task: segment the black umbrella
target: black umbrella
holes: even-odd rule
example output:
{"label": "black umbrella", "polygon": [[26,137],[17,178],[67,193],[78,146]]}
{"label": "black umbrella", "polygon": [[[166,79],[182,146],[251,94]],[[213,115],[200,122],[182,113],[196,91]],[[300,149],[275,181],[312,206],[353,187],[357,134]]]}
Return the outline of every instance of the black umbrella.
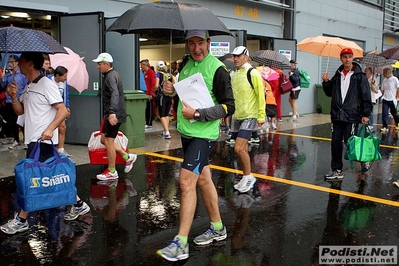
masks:
{"label": "black umbrella", "polygon": [[12,53],[31,52],[40,52],[52,54],[57,53],[68,53],[61,44],[48,34],[42,31],[27,29],[20,28],[18,27],[10,26],[8,27],[0,28],[0,52]]}
{"label": "black umbrella", "polygon": [[181,34],[189,30],[208,30],[210,35],[223,35],[230,34],[229,29],[208,9],[196,4],[192,4],[173,2],[151,2],[153,3],[141,4],[130,9],[120,16],[106,31],[115,31],[124,34],[146,34],[160,36],[169,36],[169,30],[172,30],[172,34]]}
{"label": "black umbrella", "polygon": [[251,60],[265,66],[281,69],[291,69],[291,66],[289,61],[287,57],[273,50],[260,50],[256,52],[255,52],[250,56]]}

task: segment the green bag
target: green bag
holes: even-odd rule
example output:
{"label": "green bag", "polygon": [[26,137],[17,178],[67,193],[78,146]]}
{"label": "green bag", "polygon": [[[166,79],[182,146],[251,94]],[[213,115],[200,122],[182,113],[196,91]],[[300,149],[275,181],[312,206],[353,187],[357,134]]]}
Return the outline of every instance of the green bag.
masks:
{"label": "green bag", "polygon": [[[368,125],[363,124],[361,128],[358,133],[359,136],[353,135],[349,138],[347,143],[347,147],[344,158],[350,161],[351,166],[353,170],[353,161],[364,162],[371,162],[381,160],[381,155],[379,151],[380,149],[380,138],[373,136],[372,132],[368,126]],[[366,129],[368,132],[368,136],[366,136]]]}

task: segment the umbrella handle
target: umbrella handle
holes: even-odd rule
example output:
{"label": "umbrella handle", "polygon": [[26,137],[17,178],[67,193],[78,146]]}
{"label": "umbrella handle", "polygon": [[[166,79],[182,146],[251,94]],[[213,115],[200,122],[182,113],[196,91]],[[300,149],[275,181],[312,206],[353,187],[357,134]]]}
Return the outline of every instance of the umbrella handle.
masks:
{"label": "umbrella handle", "polygon": [[328,58],[326,68],[326,74],[328,71],[329,59],[330,57],[328,55]]}

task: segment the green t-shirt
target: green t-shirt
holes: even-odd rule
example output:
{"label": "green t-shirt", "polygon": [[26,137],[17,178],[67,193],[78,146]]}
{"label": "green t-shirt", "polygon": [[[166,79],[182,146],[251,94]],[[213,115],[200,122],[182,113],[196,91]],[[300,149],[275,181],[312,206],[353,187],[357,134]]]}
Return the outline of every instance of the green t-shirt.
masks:
{"label": "green t-shirt", "polygon": [[[212,98],[216,106],[218,103],[214,94],[212,90],[213,88],[213,82],[215,73],[218,68],[224,64],[219,60],[210,54],[205,58],[200,62],[193,61],[191,56],[187,63],[184,67],[180,72],[179,77],[179,81],[180,81],[197,73],[201,73],[204,79],[205,83]],[[184,118],[181,111],[182,109],[182,104],[180,100],[178,107],[177,117],[178,121],[177,126],[178,131],[182,134],[190,137],[203,138],[213,140],[217,140],[219,136],[219,127],[220,119],[205,122],[197,121],[191,124],[190,120]]]}

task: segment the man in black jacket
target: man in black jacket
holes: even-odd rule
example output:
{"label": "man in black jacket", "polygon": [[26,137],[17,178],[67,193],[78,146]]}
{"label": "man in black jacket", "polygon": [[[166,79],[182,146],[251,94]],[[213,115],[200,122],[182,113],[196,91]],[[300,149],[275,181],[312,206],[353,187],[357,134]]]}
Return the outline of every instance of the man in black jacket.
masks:
{"label": "man in black jacket", "polygon": [[101,129],[101,143],[105,145],[107,151],[108,167],[102,174],[97,174],[97,179],[102,180],[109,180],[118,179],[118,174],[115,167],[116,153],[120,154],[126,162],[124,172],[127,173],[132,169],[133,164],[137,158],[137,155],[132,153],[128,153],[115,142],[119,129],[120,125],[126,121],[126,114],[123,89],[122,80],[118,72],[114,70],[112,66],[113,60],[112,56],[108,53],[101,53],[97,58],[92,61],[97,63],[97,67],[104,77],[102,88],[103,113],[103,119]]}
{"label": "man in black jacket", "polygon": [[[346,143],[351,135],[356,134],[359,123],[367,124],[369,120],[369,116],[372,110],[372,104],[369,84],[366,75],[362,71],[361,67],[357,63],[353,62],[353,51],[349,48],[343,48],[340,53],[340,59],[342,63],[330,81],[327,72],[322,75],[323,83],[323,89],[326,95],[331,98],[331,112],[332,132],[331,153],[332,157],[331,164],[331,171],[324,177],[330,180],[341,179],[345,176],[342,171],[343,165],[342,156],[343,148],[342,141]],[[366,165],[362,165],[362,171],[364,172],[368,170]]]}

